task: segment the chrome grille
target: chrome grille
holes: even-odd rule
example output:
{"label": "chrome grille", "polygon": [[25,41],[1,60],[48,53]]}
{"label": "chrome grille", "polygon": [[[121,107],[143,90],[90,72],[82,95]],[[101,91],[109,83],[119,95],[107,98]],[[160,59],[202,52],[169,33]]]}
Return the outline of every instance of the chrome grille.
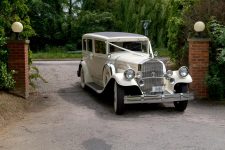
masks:
{"label": "chrome grille", "polygon": [[159,86],[163,86],[164,82],[163,81],[163,65],[160,61],[156,60],[149,60],[145,62],[140,66],[140,70],[142,73],[142,79],[144,82],[144,86],[141,87],[142,91],[147,94],[151,94],[153,91],[152,87],[155,86],[153,87]]}

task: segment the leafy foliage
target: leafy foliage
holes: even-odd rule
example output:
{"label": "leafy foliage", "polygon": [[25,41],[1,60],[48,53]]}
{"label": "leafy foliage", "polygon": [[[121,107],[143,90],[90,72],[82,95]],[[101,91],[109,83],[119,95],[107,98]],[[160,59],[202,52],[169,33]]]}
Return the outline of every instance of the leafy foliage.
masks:
{"label": "leafy foliage", "polygon": [[225,98],[225,78],[224,80],[225,72],[225,46],[224,42],[225,38],[225,26],[220,24],[219,22],[214,19],[208,23],[208,27],[211,39],[213,44],[212,45],[211,58],[208,76],[207,75],[206,81],[209,88],[209,93],[210,97],[215,98],[221,99]]}
{"label": "leafy foliage", "polygon": [[10,89],[14,88],[15,84],[15,82],[13,78],[13,76],[14,72],[12,71],[8,71],[6,63],[0,62],[0,89]]}
{"label": "leafy foliage", "polygon": [[[171,59],[179,66],[184,65],[184,64],[187,65],[187,44],[186,40],[188,36],[188,26],[186,26],[184,17],[185,15],[195,3],[197,1],[193,0],[171,0],[169,3],[169,17],[167,25],[168,27],[168,35],[167,33],[168,39],[168,49],[170,52]],[[193,26],[192,24],[191,27]]]}
{"label": "leafy foliage", "polygon": [[142,20],[151,20],[149,28],[149,38],[153,41],[155,46],[159,47],[166,47],[167,39],[167,30],[165,25],[167,21],[168,15],[168,1],[162,0],[125,0],[121,1],[117,0],[70,0],[57,0],[53,1],[41,0],[31,0],[28,4],[29,8],[31,8],[29,14],[31,21],[32,27],[36,30],[37,35],[31,38],[31,49],[36,51],[41,49],[45,49],[47,45],[54,46],[63,46],[69,44],[77,44],[77,49],[81,49],[81,45],[80,41],[82,34],[89,32],[108,31],[120,31],[137,33],[144,34]]}
{"label": "leafy foliage", "polygon": [[11,89],[15,86],[15,82],[13,78],[13,71],[8,71],[7,65],[8,55],[7,50],[5,50],[1,47],[5,44],[5,39],[4,37],[0,37],[0,89]]}
{"label": "leafy foliage", "polygon": [[123,31],[135,33],[144,34],[143,25],[143,20],[149,20],[150,22],[148,29],[149,34],[149,38],[151,39],[155,46],[160,47],[165,47],[166,45],[167,38],[165,35],[167,34],[167,30],[165,25],[167,21],[168,15],[168,2],[164,0],[150,0],[152,1],[146,0],[122,0],[124,1],[119,1],[114,13],[114,14],[117,19],[116,23],[117,27],[120,31]]}
{"label": "leafy foliage", "polygon": [[34,82],[32,81],[34,80],[41,79],[44,83],[48,83],[47,82],[41,75],[38,68],[36,66],[32,66],[32,52],[33,51],[29,50],[28,55],[29,55],[28,57],[29,71],[30,72],[29,77],[29,82],[30,86],[34,87],[34,88],[36,87]]}
{"label": "leafy foliage", "polygon": [[29,9],[26,4],[27,0],[12,0],[14,1],[8,0],[1,0],[0,3],[0,89],[10,89],[14,88],[15,84],[15,82],[13,78],[14,71],[12,71],[8,70],[7,64],[8,58],[8,52],[6,46],[5,47],[7,37],[12,37],[11,26],[12,22],[19,21],[23,24],[24,28],[23,32],[21,33],[21,37],[23,38],[27,38],[30,36],[34,35],[34,31],[30,25],[29,15],[28,17],[27,13]]}
{"label": "leafy foliage", "polygon": [[66,23],[66,19],[65,15],[62,10],[63,10],[63,5],[62,0],[52,1],[54,0],[31,0],[28,4],[29,9],[30,7],[29,15],[31,19],[31,24],[34,30],[36,31],[37,35],[33,37],[29,38],[31,39],[31,49],[33,50],[42,49],[44,48],[46,44],[64,44],[66,39],[66,31],[64,27]]}
{"label": "leafy foliage", "polygon": [[[80,17],[78,18],[76,26],[74,28],[74,32],[71,32],[76,36],[72,37],[79,42],[78,43],[79,48],[81,48],[80,39],[81,41],[81,36],[86,33],[97,32],[108,31],[112,31],[115,29],[113,28],[115,23],[114,20],[114,16],[111,14],[113,13],[105,12],[100,13],[96,12],[84,11],[80,14]],[[75,32],[77,33],[74,33]]]}
{"label": "leafy foliage", "polygon": [[11,35],[11,24],[16,21],[18,21],[22,23],[24,27],[23,31],[21,34],[22,38],[27,38],[34,35],[36,34],[30,25],[30,20],[28,14],[27,16],[27,11],[28,13],[29,9],[26,4],[27,2],[27,0],[12,0],[14,1],[8,0],[3,0],[1,1],[0,2],[0,32],[7,36],[8,37],[12,36]]}

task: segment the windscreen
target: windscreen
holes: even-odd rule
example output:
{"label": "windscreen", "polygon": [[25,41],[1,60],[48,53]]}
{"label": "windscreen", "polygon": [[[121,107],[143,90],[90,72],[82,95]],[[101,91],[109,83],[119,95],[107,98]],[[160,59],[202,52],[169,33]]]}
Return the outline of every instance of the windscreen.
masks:
{"label": "windscreen", "polygon": [[119,48],[120,47],[127,49],[133,51],[138,52],[142,52],[147,53],[148,51],[148,42],[146,41],[130,41],[132,42],[128,41],[130,42],[112,42],[112,44],[119,46],[119,47],[116,47],[112,45],[110,45],[110,52],[114,52],[123,51],[123,50]]}

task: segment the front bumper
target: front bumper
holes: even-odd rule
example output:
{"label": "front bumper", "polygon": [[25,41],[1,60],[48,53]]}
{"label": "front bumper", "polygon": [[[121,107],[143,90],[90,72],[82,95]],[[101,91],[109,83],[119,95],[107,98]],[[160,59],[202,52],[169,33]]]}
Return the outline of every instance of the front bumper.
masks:
{"label": "front bumper", "polygon": [[163,103],[167,102],[182,101],[192,100],[194,99],[194,95],[191,93],[177,93],[173,94],[168,94],[152,95],[142,95],[128,96],[124,96],[124,104],[130,104],[147,103]]}

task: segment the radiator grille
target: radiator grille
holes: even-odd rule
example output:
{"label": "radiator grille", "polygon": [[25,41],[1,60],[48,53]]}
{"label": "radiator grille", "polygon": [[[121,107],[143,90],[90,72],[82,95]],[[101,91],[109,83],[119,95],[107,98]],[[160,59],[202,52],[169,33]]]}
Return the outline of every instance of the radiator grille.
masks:
{"label": "radiator grille", "polygon": [[163,65],[160,61],[156,60],[149,60],[140,65],[140,70],[142,73],[142,79],[144,82],[144,86],[141,87],[142,91],[147,94],[149,94],[153,92],[152,86],[157,87],[161,86],[161,88],[164,84],[163,75]]}

